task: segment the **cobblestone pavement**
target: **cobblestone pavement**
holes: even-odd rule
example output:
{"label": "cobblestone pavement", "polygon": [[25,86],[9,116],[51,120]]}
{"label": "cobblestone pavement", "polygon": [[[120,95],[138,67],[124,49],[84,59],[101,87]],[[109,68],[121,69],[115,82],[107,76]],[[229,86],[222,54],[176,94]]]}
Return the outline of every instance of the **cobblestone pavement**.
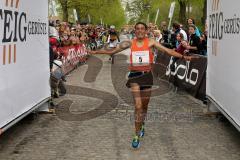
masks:
{"label": "cobblestone pavement", "polygon": [[86,73],[89,71],[88,65],[83,65],[71,73],[67,78],[68,94],[54,101],[59,104],[56,110],[56,114],[39,114],[25,119],[4,133],[0,138],[0,160],[136,160],[240,160],[240,133],[227,121],[221,122],[214,117],[209,117],[202,115],[206,107],[182,91],[175,93],[170,85],[166,82],[162,80],[158,82],[163,92],[152,97],[150,102],[148,115],[146,125],[146,134],[141,142],[141,146],[138,150],[131,149],[131,142],[134,131],[132,98],[123,85],[125,81],[117,76],[121,73],[111,68],[111,63],[106,55],[99,55],[90,58],[89,64],[97,59],[100,60],[91,70],[96,73],[100,71],[97,78]]}

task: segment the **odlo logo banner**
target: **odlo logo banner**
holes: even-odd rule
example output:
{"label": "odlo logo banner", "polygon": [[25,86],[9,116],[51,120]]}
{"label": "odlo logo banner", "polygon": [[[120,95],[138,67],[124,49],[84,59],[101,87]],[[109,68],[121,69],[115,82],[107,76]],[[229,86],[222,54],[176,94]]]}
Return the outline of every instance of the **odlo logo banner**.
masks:
{"label": "odlo logo banner", "polygon": [[25,43],[30,40],[29,39],[30,36],[37,36],[46,35],[47,33],[47,25],[46,21],[44,22],[43,23],[41,19],[33,20],[29,19],[29,14],[30,14],[26,9],[22,9],[24,5],[29,5],[31,8],[30,4],[25,4],[23,0],[1,0],[0,5],[0,32],[1,30],[0,36],[1,44],[0,53],[2,53],[2,57],[0,59],[2,59],[2,62],[0,62],[0,65],[8,65],[17,63],[17,45],[20,43]]}

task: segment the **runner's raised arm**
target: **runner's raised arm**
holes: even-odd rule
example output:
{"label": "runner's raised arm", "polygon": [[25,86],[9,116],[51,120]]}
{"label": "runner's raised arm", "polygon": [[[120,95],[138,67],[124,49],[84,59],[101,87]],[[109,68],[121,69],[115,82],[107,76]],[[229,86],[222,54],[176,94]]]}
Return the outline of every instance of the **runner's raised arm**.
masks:
{"label": "runner's raised arm", "polygon": [[177,52],[172,49],[167,48],[162,45],[156,41],[152,39],[150,41],[150,47],[154,47],[163,52],[164,53],[166,53],[170,55],[175,57],[180,58],[187,60],[191,60],[192,57],[190,56],[184,56],[181,54]]}
{"label": "runner's raised arm", "polygon": [[105,49],[94,51],[89,51],[90,54],[105,54],[110,55],[110,56],[120,52],[127,49],[131,47],[132,41],[128,40],[126,40],[122,42],[118,45],[117,46],[116,48],[110,49]]}

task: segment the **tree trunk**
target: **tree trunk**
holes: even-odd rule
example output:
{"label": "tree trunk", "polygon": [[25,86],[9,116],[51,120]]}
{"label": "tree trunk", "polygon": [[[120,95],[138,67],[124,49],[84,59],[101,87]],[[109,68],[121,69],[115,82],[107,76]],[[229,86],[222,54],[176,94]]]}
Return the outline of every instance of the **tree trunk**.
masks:
{"label": "tree trunk", "polygon": [[60,3],[62,8],[63,14],[63,21],[68,22],[68,0],[59,0]]}
{"label": "tree trunk", "polygon": [[186,24],[186,1],[184,0],[180,0],[178,1],[180,6],[179,17],[179,22],[184,25]]}
{"label": "tree trunk", "polygon": [[203,14],[203,16],[201,20],[203,25],[204,23],[205,25],[205,22],[207,18],[207,0],[204,0]]}

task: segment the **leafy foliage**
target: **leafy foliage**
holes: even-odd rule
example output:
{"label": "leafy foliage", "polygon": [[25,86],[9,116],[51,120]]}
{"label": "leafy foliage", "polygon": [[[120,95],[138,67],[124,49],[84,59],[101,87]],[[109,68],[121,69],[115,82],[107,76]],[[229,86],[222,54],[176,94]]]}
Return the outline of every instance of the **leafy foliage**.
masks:
{"label": "leafy foliage", "polygon": [[[125,22],[125,13],[120,1],[121,0],[70,0],[59,0],[57,1],[61,4],[62,10],[63,20],[66,21],[70,21],[74,22],[73,13],[73,9],[77,9],[78,18],[81,22],[86,21],[84,22],[88,22],[88,14],[91,18],[91,23],[96,24],[100,24],[102,18],[103,23],[108,25],[112,25],[112,24],[118,27],[122,26]],[[64,8],[67,8],[68,12],[64,12]],[[71,16],[66,16],[66,14],[68,14]]]}
{"label": "leafy foliage", "polygon": [[[124,0],[58,0],[62,7],[62,11],[63,19],[74,22],[73,13],[74,7],[77,11],[80,21],[84,21],[88,22],[88,13],[91,17],[91,22],[98,25],[101,21],[101,17],[105,25],[106,24],[110,25],[113,24],[119,27],[126,22],[125,13],[128,16],[130,24],[134,24],[136,21],[140,21],[147,22],[148,16],[149,14],[149,21],[154,22],[157,10],[160,10],[159,16],[157,20],[157,24],[160,24],[161,21],[168,21],[168,15],[171,2],[176,1],[175,13],[174,11],[173,21],[177,21],[183,24],[186,24],[186,18],[195,18],[196,23],[199,27],[204,26],[204,21],[206,17],[205,11],[204,4],[207,0],[130,0],[126,0],[125,12],[122,5],[120,1]],[[191,10],[187,11],[187,8],[191,8]],[[67,8],[67,10],[63,8]]]}
{"label": "leafy foliage", "polygon": [[[157,20],[157,24],[160,24],[161,21],[168,21],[168,15],[171,2],[174,2],[174,0],[134,0],[131,2],[129,2],[126,8],[126,11],[130,17],[130,19],[129,23],[135,23],[135,21],[142,21],[146,22],[147,21],[148,13],[150,18],[150,22],[154,22],[157,11],[159,7],[160,12],[159,16]],[[186,19],[191,17],[195,19],[198,26],[200,26],[204,25],[202,20],[203,14],[204,2],[207,0],[175,0],[176,4],[175,10],[173,18],[173,21],[177,21],[184,24],[186,23]],[[186,11],[188,7],[192,7],[191,12]],[[147,7],[148,5],[149,3],[149,7]]]}

